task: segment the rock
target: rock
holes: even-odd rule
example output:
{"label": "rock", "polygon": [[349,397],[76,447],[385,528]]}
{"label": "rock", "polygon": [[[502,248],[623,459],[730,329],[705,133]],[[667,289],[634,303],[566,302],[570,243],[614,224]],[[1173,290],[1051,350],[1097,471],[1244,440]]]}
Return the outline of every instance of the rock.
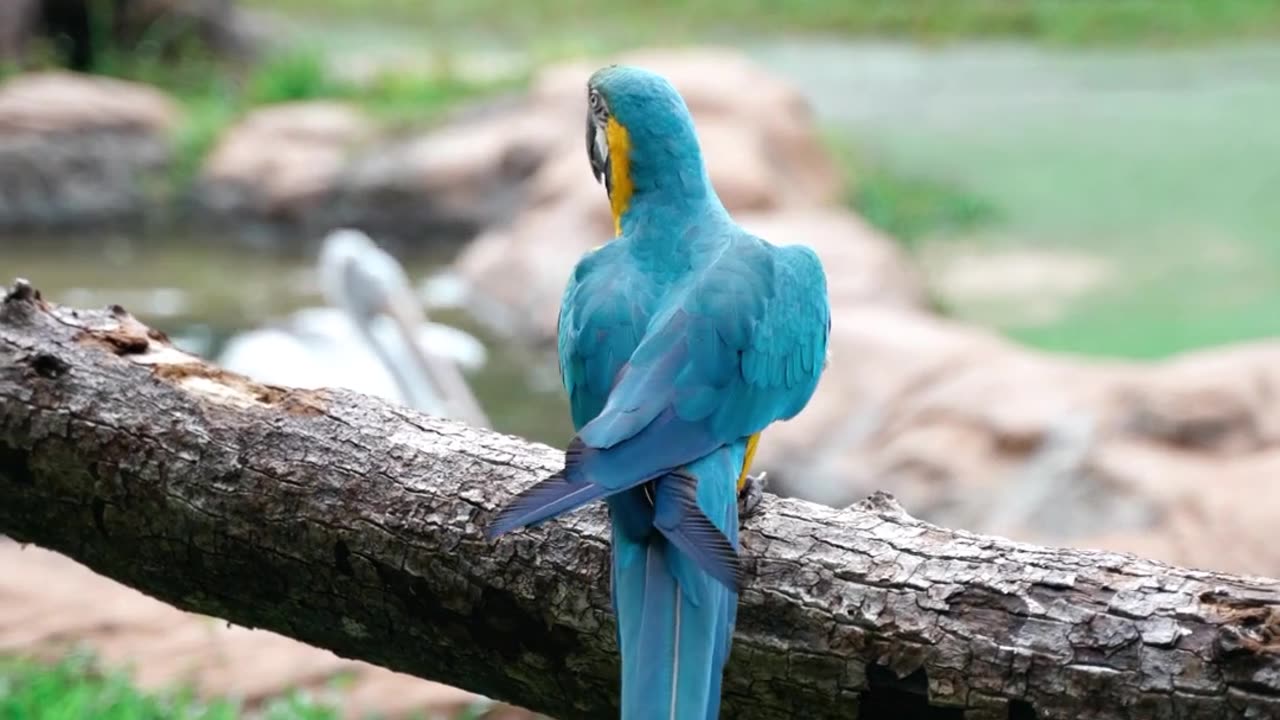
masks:
{"label": "rock", "polygon": [[383,142],[358,158],[347,170],[339,184],[342,211],[346,224],[359,226],[383,238],[393,238],[403,245],[424,244],[457,248],[493,224],[506,222],[521,202],[523,187],[532,168],[522,159],[521,132],[511,123],[482,123],[478,128],[453,126],[420,136]]}
{"label": "rock", "polygon": [[1271,396],[1280,384],[1280,344],[1260,343],[1200,352],[1154,364],[1087,360],[1031,351],[988,333],[908,308],[865,304],[834,315],[832,361],[810,406],[794,420],[777,424],[764,434],[758,457],[775,491],[840,506],[878,490],[890,490],[910,513],[944,525],[1040,542],[1133,551],[1166,561],[1232,571],[1274,574],[1280,552],[1268,549],[1246,554],[1243,547],[1266,548],[1275,512],[1255,509],[1275,492],[1262,469],[1280,466],[1280,409]]}
{"label": "rock", "polygon": [[155,188],[171,160],[170,135],[179,120],[179,109],[165,94],[146,86],[113,79],[58,72],[17,75],[0,87],[0,229],[41,229],[95,226],[103,222],[135,218],[155,204]]}
{"label": "rock", "polygon": [[334,102],[300,102],[272,106],[252,112],[223,136],[205,161],[196,192],[204,210],[216,216],[253,218],[266,222],[297,224],[330,211],[335,200],[336,186],[352,152],[361,143],[370,141],[374,132],[372,124],[356,110]]}
{"label": "rock", "polygon": [[468,286],[469,305],[476,316],[490,327],[506,335],[522,338],[535,344],[550,343],[555,333],[559,302],[570,270],[581,254],[593,244],[591,238],[609,237],[609,220],[583,206],[590,201],[579,193],[579,200],[538,204],[524,210],[512,227],[486,232],[466,247],[453,269]]}
{"label": "rock", "polygon": [[377,236],[384,247],[404,251],[424,244],[454,246],[474,237],[485,227],[508,217],[519,201],[520,189],[530,169],[520,161],[521,139],[530,133],[514,118],[444,128],[436,132],[406,137],[384,137],[373,122],[353,108],[333,102],[302,102],[270,106],[253,112],[227,132],[206,160],[194,194],[201,213],[214,221],[236,228],[269,229],[272,243],[312,244],[337,227],[355,227]]}

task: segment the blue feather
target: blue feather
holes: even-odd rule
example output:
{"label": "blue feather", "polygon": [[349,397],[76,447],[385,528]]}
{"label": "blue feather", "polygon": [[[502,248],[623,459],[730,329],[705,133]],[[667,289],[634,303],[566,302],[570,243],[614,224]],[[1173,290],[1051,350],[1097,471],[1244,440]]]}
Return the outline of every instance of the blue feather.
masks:
{"label": "blue feather", "polygon": [[[660,534],[652,534],[640,542],[615,532],[614,594],[623,663],[621,720],[671,720],[718,717],[723,666],[727,660],[736,615],[737,593],[698,569],[697,564]],[[715,528],[727,536],[731,547],[737,551],[736,467],[740,469],[746,444],[738,443],[713,453],[688,467],[687,475],[697,480],[697,504],[706,514]],[[661,487],[655,497],[655,518],[668,514],[681,515],[686,502],[682,492],[664,493]]]}
{"label": "blue feather", "polygon": [[[741,579],[736,546],[721,527],[711,520],[701,507],[697,494],[701,480],[688,471],[680,471],[663,476],[655,482],[653,526],[674,546],[693,562],[693,570],[706,573],[736,593],[740,585]],[[700,596],[693,594],[693,600],[697,605]],[[733,500],[736,510],[736,494]]]}
{"label": "blue feather", "polygon": [[492,538],[518,528],[536,524],[594,501],[633,489],[715,449],[717,445],[708,435],[702,424],[692,424],[681,420],[669,409],[631,438],[607,448],[590,447],[576,436],[565,453],[565,469],[540,481],[514,497],[486,528],[486,535]]}

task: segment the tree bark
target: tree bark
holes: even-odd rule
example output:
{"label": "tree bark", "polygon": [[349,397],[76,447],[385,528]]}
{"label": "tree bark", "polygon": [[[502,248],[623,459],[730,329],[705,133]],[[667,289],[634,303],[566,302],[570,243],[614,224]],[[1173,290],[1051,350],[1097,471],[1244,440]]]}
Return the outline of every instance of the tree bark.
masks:
{"label": "tree bark", "polygon": [[[88,312],[51,306],[20,281],[0,303],[0,532],[63,552],[96,570],[182,608],[273,630],[337,652],[539,710],[559,718],[602,718],[616,714],[618,667],[610,602],[606,518],[600,506],[488,543],[480,531],[497,507],[519,489],[558,468],[562,456],[551,448],[429,417],[349,392],[292,390],[256,384],[185,355],[118,307]],[[909,517],[885,494],[844,510],[768,496],[741,534],[747,574],[724,691],[724,716],[749,720],[783,718],[1280,718],[1280,582],[1172,567],[1120,554],[1039,547],[939,528]]]}

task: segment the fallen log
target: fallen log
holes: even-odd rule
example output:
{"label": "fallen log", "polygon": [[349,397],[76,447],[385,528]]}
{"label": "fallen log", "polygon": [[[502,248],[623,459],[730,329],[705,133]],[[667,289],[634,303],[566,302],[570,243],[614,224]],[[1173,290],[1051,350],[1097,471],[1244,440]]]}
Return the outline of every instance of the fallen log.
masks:
{"label": "fallen log", "polygon": [[[81,310],[52,306],[21,280],[0,301],[0,533],[59,551],[102,573],[182,608],[276,631],[339,653],[518,704],[566,720],[616,714],[617,658],[609,598],[606,518],[599,506],[489,543],[480,530],[504,499],[560,465],[561,453],[523,440],[426,416],[350,392],[294,390],[257,384],[185,354],[120,308]],[[842,510],[768,496],[741,533],[747,576],[725,688],[725,716],[747,720],[785,718],[1205,718],[1280,718],[1280,582],[1168,566],[1122,554],[1039,547],[940,528],[909,517],[886,494]]]}

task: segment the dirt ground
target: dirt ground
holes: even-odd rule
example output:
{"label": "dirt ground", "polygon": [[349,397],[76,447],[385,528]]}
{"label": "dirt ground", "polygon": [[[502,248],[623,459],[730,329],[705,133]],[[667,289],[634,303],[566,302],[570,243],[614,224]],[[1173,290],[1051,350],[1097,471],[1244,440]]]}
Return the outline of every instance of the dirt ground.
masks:
{"label": "dirt ground", "polygon": [[[60,554],[0,538],[0,656],[19,656],[53,660],[76,648],[92,650],[105,667],[130,669],[140,687],[158,689],[186,683],[203,696],[239,697],[250,707],[298,687],[341,706],[347,718],[361,718],[373,714],[388,718],[402,718],[411,714],[433,718],[451,718],[482,699],[463,691],[338,656],[267,631],[239,627],[215,618],[187,613],[102,576]],[[536,716],[501,706],[484,716],[489,719],[514,720]]]}

